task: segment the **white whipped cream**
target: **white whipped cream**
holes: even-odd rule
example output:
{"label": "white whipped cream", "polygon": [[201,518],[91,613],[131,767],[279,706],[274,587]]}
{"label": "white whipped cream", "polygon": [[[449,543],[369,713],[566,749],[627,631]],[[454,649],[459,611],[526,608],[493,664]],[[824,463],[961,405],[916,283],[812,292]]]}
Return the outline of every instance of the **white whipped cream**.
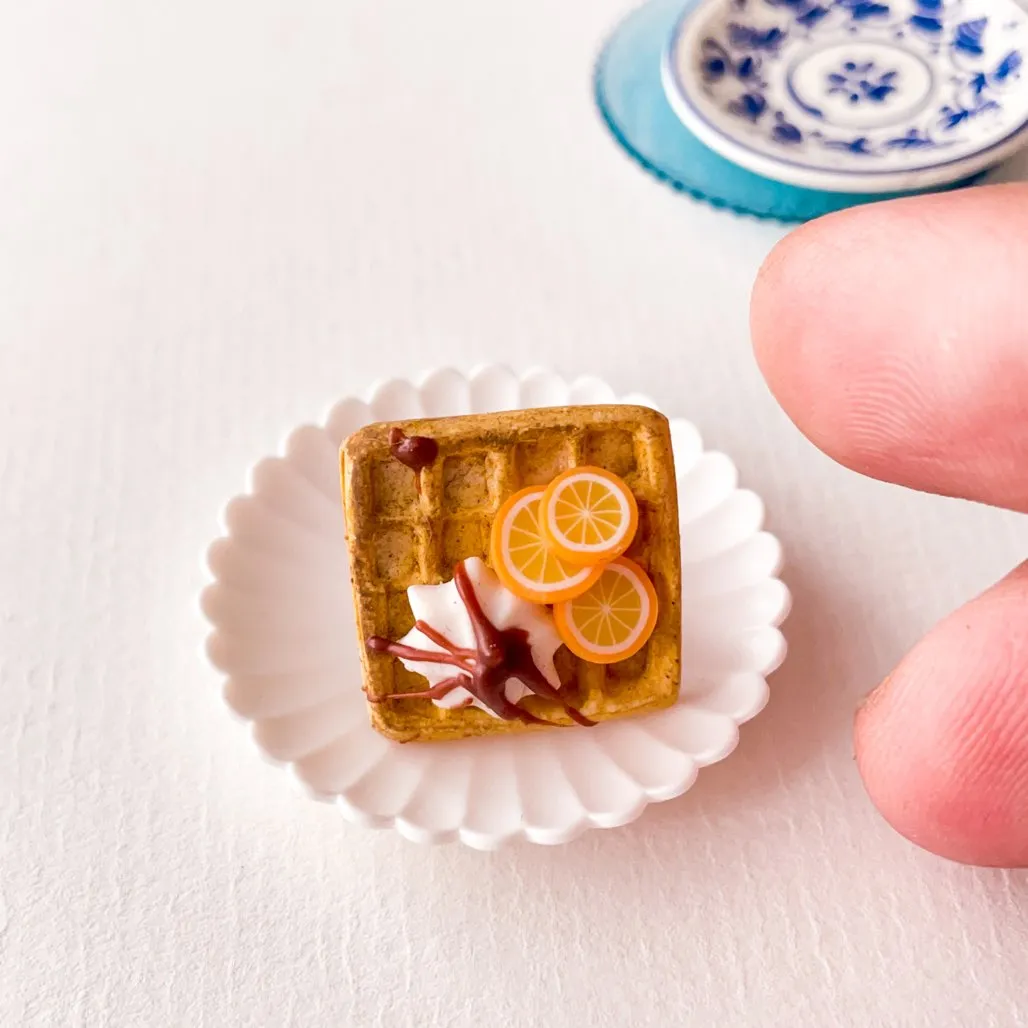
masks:
{"label": "white whipped cream", "polygon": [[[463,564],[483,612],[492,624],[501,631],[515,628],[525,630],[535,664],[548,682],[556,688],[560,688],[560,681],[553,663],[554,654],[562,643],[547,608],[516,596],[503,586],[495,575],[480,558],[468,558]],[[457,647],[474,649],[476,644],[472,622],[453,580],[440,585],[417,585],[408,587],[407,594],[414,617],[439,632]],[[433,686],[461,672],[451,666],[410,660],[399,658],[407,669],[423,676]],[[452,708],[471,703],[493,716],[498,716],[464,688],[459,687],[433,703],[444,708]],[[398,641],[405,645],[433,652],[446,652],[415,628]],[[506,699],[515,704],[531,691],[513,677],[505,685]]]}

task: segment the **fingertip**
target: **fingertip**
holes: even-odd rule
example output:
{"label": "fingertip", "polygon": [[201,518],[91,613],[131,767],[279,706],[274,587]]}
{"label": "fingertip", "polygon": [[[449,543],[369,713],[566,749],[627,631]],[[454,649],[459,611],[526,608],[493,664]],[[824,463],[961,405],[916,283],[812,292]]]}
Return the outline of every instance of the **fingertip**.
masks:
{"label": "fingertip", "polygon": [[782,239],[772,250],[759,271],[751,294],[751,336],[755,357],[770,390],[791,420],[815,445],[846,466],[859,466],[860,460],[854,449],[846,409],[840,402],[840,393],[851,389],[855,378],[865,377],[859,364],[865,362],[868,348],[857,345],[871,286],[861,254],[883,250],[887,257],[889,246],[878,238],[878,219],[869,218],[865,208],[838,212],[803,225]]}
{"label": "fingertip", "polygon": [[915,648],[857,712],[854,733],[858,767],[870,797],[887,821],[910,841],[941,856],[964,863],[986,866],[1028,867],[1028,563],[937,626]]}
{"label": "fingertip", "polygon": [[1023,398],[1028,387],[1022,327],[1028,317],[1028,297],[1021,285],[1028,274],[1028,185],[1016,184],[876,203],[818,219],[789,234],[774,249],[759,272],[751,295],[751,332],[756,359],[773,394],[799,429],[829,456],[864,474],[918,488],[1028,510],[1028,480],[1018,473],[1028,459],[1028,425],[1023,416]]}
{"label": "fingertip", "polygon": [[818,247],[818,222],[813,222],[799,227],[779,241],[770,252],[759,270],[751,292],[750,309],[751,338],[756,359],[772,392],[781,399],[778,392],[789,383],[789,373],[795,366],[788,350],[791,341],[796,339],[798,306],[797,299],[802,296],[805,282],[809,281],[811,257]]}

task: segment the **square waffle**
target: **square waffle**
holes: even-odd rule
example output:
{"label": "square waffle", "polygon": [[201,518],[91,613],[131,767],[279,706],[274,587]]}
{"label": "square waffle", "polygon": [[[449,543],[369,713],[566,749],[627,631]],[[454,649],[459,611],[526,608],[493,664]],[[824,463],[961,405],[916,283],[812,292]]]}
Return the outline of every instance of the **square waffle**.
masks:
{"label": "square waffle", "polygon": [[[565,469],[581,465],[599,466],[621,477],[634,494],[639,508],[638,532],[626,553],[648,573],[658,596],[659,614],[654,632],[641,651],[624,661],[604,665],[585,662],[562,646],[555,659],[564,695],[589,718],[598,721],[667,707],[677,699],[680,675],[680,554],[676,487],[668,421],[650,408],[621,405],[592,405],[372,424],[346,439],[341,452],[343,495],[352,584],[365,689],[370,697],[424,689],[426,681],[389,654],[368,652],[364,642],[374,634],[399,640],[415,623],[406,595],[407,586],[448,582],[457,563],[473,555],[488,561],[491,522],[507,497],[527,485],[545,485]],[[442,709],[426,698],[368,703],[372,722],[377,731],[396,741],[426,741],[535,730],[535,726],[496,718],[476,708]],[[388,434],[396,426],[409,436],[426,436],[438,443],[438,456],[417,474],[392,456]],[[572,723],[554,703],[531,696],[522,705],[531,712],[559,724]]]}

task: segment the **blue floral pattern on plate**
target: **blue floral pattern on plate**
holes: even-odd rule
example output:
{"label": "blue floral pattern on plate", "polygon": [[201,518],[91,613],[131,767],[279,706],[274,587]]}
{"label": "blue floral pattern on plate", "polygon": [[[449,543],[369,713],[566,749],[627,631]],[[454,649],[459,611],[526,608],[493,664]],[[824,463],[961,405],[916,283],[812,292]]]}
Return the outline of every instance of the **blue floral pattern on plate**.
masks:
{"label": "blue floral pattern on plate", "polygon": [[880,71],[873,60],[857,63],[851,60],[845,60],[837,72],[829,72],[827,76],[828,95],[840,94],[848,95],[850,103],[857,104],[863,101],[882,103],[897,89],[896,81],[899,73],[895,70]]}
{"label": "blue floral pattern on plate", "polygon": [[936,175],[940,183],[966,175],[962,162],[997,148],[1005,152],[1028,125],[1028,18],[1012,0],[707,0],[685,15],[665,55],[665,84],[669,99],[685,124],[716,149],[754,171],[801,184],[811,184],[808,172],[820,175],[823,188],[836,188],[831,176],[845,176],[850,188],[858,177],[884,175],[893,189],[900,175],[915,173]]}

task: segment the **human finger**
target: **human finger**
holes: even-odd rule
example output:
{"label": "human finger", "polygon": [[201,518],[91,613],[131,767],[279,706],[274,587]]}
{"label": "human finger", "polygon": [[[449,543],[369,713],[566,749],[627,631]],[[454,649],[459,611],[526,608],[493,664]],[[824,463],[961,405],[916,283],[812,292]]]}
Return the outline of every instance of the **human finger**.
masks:
{"label": "human finger", "polygon": [[799,228],[775,248],[760,273],[752,296],[751,321],[756,357],[772,391],[797,426],[828,455],[859,472],[912,487],[1028,511],[1028,184],[1014,184],[892,201],[842,212]]}
{"label": "human finger", "polygon": [[871,799],[893,827],[916,844],[942,856],[970,864],[1009,867],[1028,867],[1028,563],[944,620],[915,647],[858,712],[855,723],[855,741],[858,766]]}

